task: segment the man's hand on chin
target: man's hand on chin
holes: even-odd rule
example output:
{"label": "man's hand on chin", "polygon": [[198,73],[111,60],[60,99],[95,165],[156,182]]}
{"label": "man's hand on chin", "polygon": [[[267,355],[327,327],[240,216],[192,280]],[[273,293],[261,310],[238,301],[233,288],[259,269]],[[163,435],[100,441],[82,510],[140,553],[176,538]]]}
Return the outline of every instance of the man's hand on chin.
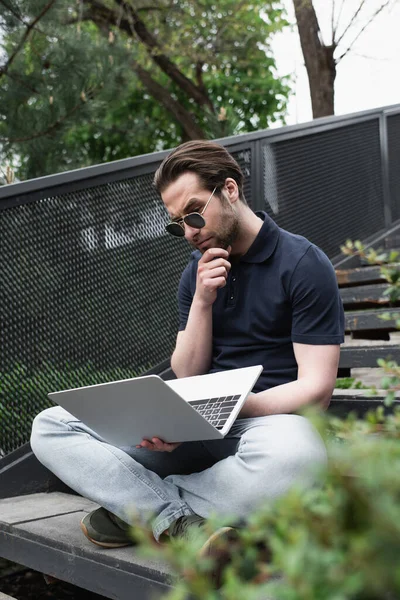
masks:
{"label": "man's hand on chin", "polygon": [[171,452],[181,445],[181,443],[167,443],[156,437],[149,439],[143,439],[141,443],[135,446],[138,448],[145,448],[149,450],[160,452]]}

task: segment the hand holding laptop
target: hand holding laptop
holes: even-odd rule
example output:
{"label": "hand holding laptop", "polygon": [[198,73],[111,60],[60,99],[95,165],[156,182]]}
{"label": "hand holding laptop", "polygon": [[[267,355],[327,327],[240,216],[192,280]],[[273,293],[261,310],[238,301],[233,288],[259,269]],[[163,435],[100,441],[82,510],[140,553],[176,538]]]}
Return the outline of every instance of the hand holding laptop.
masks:
{"label": "hand holding laptop", "polygon": [[84,423],[108,443],[121,447],[132,446],[170,452],[176,448],[179,442],[215,439],[223,439],[233,424],[262,370],[262,365],[247,367],[209,374],[166,381],[155,375],[151,375],[50,393],[50,398]]}
{"label": "hand holding laptop", "polygon": [[164,451],[171,452],[181,445],[182,442],[171,443],[167,443],[160,439],[161,438],[153,437],[150,439],[143,439],[141,443],[135,446],[138,448],[145,448],[149,450],[162,452]]}

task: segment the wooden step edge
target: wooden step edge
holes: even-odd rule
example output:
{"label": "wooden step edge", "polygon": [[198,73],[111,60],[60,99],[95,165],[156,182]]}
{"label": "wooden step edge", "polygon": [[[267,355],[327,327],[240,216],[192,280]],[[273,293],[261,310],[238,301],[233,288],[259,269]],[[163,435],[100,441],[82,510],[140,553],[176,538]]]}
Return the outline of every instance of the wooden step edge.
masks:
{"label": "wooden step edge", "polygon": [[[400,349],[400,345],[396,339],[396,343],[391,342],[389,343],[381,342],[381,340],[375,340],[374,343],[369,343],[363,344],[361,340],[357,340],[357,345],[349,342],[345,342],[341,344],[341,351],[345,351],[347,353],[352,351],[356,352],[361,351],[366,351],[370,353],[374,353],[376,351],[384,352],[386,354],[394,351],[398,352]],[[381,357],[384,358],[384,356]]]}
{"label": "wooden step edge", "polygon": [[[335,388],[332,395],[332,399],[345,399],[366,400],[364,401],[373,400],[384,400],[388,394],[388,390],[381,390],[381,389],[374,391],[373,395],[367,395],[367,393],[371,393],[372,388],[364,389],[353,389],[351,388],[347,389]],[[395,392],[395,398],[400,400],[400,391]]]}

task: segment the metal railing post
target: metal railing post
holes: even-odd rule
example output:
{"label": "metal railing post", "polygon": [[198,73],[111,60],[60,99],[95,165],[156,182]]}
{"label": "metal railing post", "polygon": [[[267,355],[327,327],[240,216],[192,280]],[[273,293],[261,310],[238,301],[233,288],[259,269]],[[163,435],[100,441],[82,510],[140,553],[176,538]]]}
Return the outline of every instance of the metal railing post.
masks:
{"label": "metal railing post", "polygon": [[263,181],[264,177],[263,170],[263,164],[261,150],[261,140],[255,140],[252,143],[253,147],[252,151],[253,161],[252,171],[253,175],[253,210],[256,211],[264,210],[264,190]]}
{"label": "metal railing post", "polygon": [[380,113],[380,125],[379,129],[380,133],[381,162],[382,176],[382,185],[384,205],[384,213],[385,227],[388,228],[392,225],[392,218],[391,201],[389,179],[389,151],[388,144],[387,117],[385,112]]}

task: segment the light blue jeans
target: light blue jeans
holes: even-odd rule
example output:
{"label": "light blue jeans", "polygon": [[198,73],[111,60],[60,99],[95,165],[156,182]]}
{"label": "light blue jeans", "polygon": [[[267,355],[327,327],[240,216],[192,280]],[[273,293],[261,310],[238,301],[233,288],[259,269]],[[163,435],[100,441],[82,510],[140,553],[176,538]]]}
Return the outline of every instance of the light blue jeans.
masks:
{"label": "light blue jeans", "polygon": [[143,523],[151,521],[155,540],[180,516],[196,514],[206,518],[212,515],[229,516],[243,520],[260,505],[273,501],[284,494],[296,483],[308,488],[315,483],[320,469],[326,464],[326,449],[319,435],[307,419],[297,415],[279,415],[237,420],[226,438],[222,440],[184,443],[171,453],[151,451],[134,447],[118,448],[106,442],[85,425],[60,407],[52,407],[39,414],[33,422],[31,447],[38,460],[77,493],[92,500],[131,524],[140,516]]}

